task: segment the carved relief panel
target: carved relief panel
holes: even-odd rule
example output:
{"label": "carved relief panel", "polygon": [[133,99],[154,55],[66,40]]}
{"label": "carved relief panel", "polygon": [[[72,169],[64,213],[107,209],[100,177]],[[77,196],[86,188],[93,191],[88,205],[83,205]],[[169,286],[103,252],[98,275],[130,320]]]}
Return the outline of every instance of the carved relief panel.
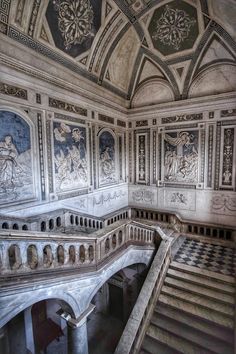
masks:
{"label": "carved relief panel", "polygon": [[[60,117],[65,120],[55,119],[51,122],[47,121],[52,131],[51,135],[52,147],[52,158],[53,182],[54,186],[53,191],[58,195],[74,191],[77,195],[80,190],[88,188],[90,183],[89,149],[88,136],[88,128],[83,125],[84,121],[80,120],[81,124],[77,123],[74,118],[75,123],[65,116]],[[49,130],[47,133],[50,134]]]}
{"label": "carved relief panel", "polygon": [[135,135],[136,145],[136,182],[142,184],[148,184],[150,179],[149,172],[149,164],[148,145],[150,146],[149,136],[148,132],[136,131]]}
{"label": "carved relief panel", "polygon": [[1,127],[0,132],[0,204],[11,203],[23,201],[28,201],[36,198],[36,187],[35,180],[36,174],[32,172],[37,170],[35,165],[36,159],[34,158],[35,154],[35,137],[34,126],[28,117],[12,112],[4,110],[0,110],[0,123]]}
{"label": "carved relief panel", "polygon": [[200,125],[192,128],[191,127],[182,129],[170,129],[167,131],[164,130],[162,134],[162,154],[161,158],[162,164],[162,171],[161,176],[162,180],[158,184],[173,185],[195,185],[200,188],[204,178],[204,158],[205,134],[204,125]]}

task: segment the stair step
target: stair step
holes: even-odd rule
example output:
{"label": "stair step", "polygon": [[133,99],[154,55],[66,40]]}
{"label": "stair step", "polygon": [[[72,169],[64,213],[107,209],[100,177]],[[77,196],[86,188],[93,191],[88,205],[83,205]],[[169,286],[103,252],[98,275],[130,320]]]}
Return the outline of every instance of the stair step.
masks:
{"label": "stair step", "polygon": [[234,328],[234,321],[233,319],[221,314],[211,310],[211,309],[204,308],[198,305],[194,305],[186,302],[182,300],[173,298],[172,296],[160,294],[158,301],[165,304],[194,315],[202,318],[219,325],[227,328],[232,329]]}
{"label": "stair step", "polygon": [[199,275],[206,278],[213,279],[218,282],[228,283],[234,286],[235,284],[235,280],[233,276],[230,276],[219,273],[196,267],[185,264],[180,263],[178,262],[172,261],[170,265],[170,268],[173,269],[180,270],[187,273]]}
{"label": "stair step", "polygon": [[234,307],[230,305],[222,304],[217,301],[213,299],[213,300],[205,298],[203,296],[190,293],[184,290],[180,289],[173,288],[166,285],[163,285],[161,290],[161,294],[165,294],[175,298],[183,300],[194,305],[198,305],[205,308],[210,309],[215,312],[217,312],[229,317],[234,317]]}
{"label": "stair step", "polygon": [[189,283],[200,285],[202,285],[207,288],[214,289],[222,293],[233,295],[235,294],[235,290],[234,286],[228,284],[224,284],[220,282],[218,282],[214,280],[205,278],[200,275],[196,275],[185,273],[181,271],[169,268],[167,273],[168,275],[169,276],[173,278],[182,280]]}
{"label": "stair step", "polygon": [[191,327],[191,322],[187,325],[181,323],[176,319],[171,319],[155,312],[156,313],[152,316],[151,323],[159,328],[160,328],[174,334],[179,337],[181,337],[196,345],[198,345],[205,349],[206,349],[218,354],[233,354],[232,346],[228,345],[224,342],[218,339],[208,335],[196,329]]}
{"label": "stair step", "polygon": [[171,320],[178,320],[180,326],[184,325],[188,325],[195,329],[200,331],[206,334],[214,337],[219,338],[227,344],[233,345],[234,340],[233,331],[223,328],[211,322],[210,326],[208,321],[198,317],[196,317],[192,314],[187,313],[182,311],[178,309],[158,302],[158,304],[155,310],[155,313],[163,315]]}
{"label": "stair step", "polygon": [[217,291],[207,288],[205,288],[203,284],[199,285],[189,283],[185,281],[167,276],[165,279],[164,284],[178,289],[183,289],[187,291],[192,293],[201,295],[205,297],[217,300],[219,302],[231,305],[235,306],[234,305],[234,296],[232,295],[224,294],[220,292],[215,292]]}
{"label": "stair step", "polygon": [[162,343],[168,345],[173,348],[177,350],[181,353],[188,354],[212,354],[212,352],[206,349],[204,349],[196,345],[194,345],[185,339],[179,337],[169,333],[169,332],[157,327],[153,325],[150,325],[146,333],[153,338]]}
{"label": "stair step", "polygon": [[144,353],[157,354],[180,354],[180,352],[172,348],[171,348],[167,345],[157,341],[157,340],[147,335],[146,335],[142,344],[141,351],[139,354],[142,354],[142,350],[144,350],[143,354]]}

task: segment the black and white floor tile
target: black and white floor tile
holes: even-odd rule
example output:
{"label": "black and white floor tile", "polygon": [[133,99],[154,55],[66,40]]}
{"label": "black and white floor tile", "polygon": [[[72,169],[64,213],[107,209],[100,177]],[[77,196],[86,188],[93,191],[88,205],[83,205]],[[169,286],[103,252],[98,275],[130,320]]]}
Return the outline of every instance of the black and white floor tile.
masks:
{"label": "black and white floor tile", "polygon": [[186,239],[180,248],[175,256],[174,261],[207,270],[231,276],[236,276],[236,250],[234,249],[218,245],[210,244],[190,239]]}

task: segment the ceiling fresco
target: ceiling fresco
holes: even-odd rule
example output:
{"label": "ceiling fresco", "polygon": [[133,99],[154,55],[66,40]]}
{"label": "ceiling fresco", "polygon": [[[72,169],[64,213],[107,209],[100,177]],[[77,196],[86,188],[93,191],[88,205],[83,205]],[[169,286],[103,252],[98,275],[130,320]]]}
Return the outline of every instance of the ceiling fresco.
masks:
{"label": "ceiling fresco", "polygon": [[46,12],[46,18],[56,47],[65,52],[73,57],[76,57],[91,48],[92,43],[101,25],[101,4],[102,0],[70,0],[66,1],[54,0],[50,0]]}
{"label": "ceiling fresco", "polygon": [[192,48],[195,42],[199,32],[198,27],[197,11],[196,8],[183,1],[175,0],[165,5],[160,7],[155,10],[150,23],[148,30],[153,43],[154,47],[164,55],[168,56],[167,55],[180,52],[181,51]]}
{"label": "ceiling fresco", "polygon": [[235,76],[236,31],[232,8],[236,8],[235,1],[231,0],[30,0],[5,0],[0,2],[0,32],[36,52],[41,56],[57,62],[89,80],[130,101],[131,106],[135,96],[140,97],[146,94],[147,90],[155,91],[155,101],[151,104],[163,102],[162,94],[158,95],[156,90],[160,90],[164,87],[171,100],[179,100],[198,95],[193,88],[202,87],[202,83],[194,84],[195,80],[201,80],[203,71],[207,70],[227,73],[230,77],[230,85],[224,84],[218,91],[227,92],[232,90],[232,80]]}

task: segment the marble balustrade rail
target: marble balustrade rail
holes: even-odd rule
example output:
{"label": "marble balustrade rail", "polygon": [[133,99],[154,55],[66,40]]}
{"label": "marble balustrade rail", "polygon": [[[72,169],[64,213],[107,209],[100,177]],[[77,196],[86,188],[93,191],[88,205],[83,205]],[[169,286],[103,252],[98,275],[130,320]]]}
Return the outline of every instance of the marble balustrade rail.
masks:
{"label": "marble balustrade rail", "polygon": [[0,245],[1,249],[0,262],[0,269],[1,275],[12,275],[29,273],[40,271],[40,272],[55,269],[61,269],[93,267],[94,268],[107,259],[113,257],[120,249],[125,247],[130,244],[143,245],[147,245],[153,248],[160,241],[161,237],[157,232],[150,227],[141,224],[137,225],[130,220],[122,220],[115,223],[102,230],[96,230],[93,234],[85,235],[81,233],[73,234],[60,234],[46,233],[27,231],[14,231],[0,230]]}
{"label": "marble balustrade rail", "polygon": [[138,353],[145,334],[146,326],[151,316],[157,299],[160,293],[162,285],[168,269],[171,259],[171,240],[165,238],[161,243],[159,248],[155,256],[149,271],[139,295],[119,342],[114,354],[133,354]]}

